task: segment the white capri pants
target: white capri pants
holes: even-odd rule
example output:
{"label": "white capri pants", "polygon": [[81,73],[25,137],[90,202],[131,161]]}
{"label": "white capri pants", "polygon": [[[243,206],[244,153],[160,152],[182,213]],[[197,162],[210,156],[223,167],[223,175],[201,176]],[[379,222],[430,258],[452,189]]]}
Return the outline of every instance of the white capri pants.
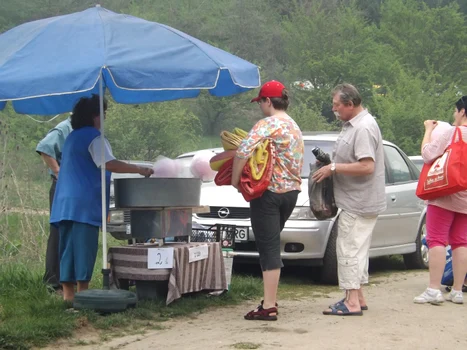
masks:
{"label": "white capri pants", "polygon": [[336,249],[338,264],[338,271],[339,287],[346,290],[359,289],[361,285],[369,283],[368,282],[369,252],[373,230],[377,220],[377,216],[364,217],[343,210],[340,215],[338,221],[338,232],[336,245]]}

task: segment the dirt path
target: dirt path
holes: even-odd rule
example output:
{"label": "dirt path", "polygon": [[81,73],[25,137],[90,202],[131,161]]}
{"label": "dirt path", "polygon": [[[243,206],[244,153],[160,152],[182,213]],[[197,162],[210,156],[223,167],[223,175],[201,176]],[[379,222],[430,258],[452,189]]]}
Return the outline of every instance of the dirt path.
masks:
{"label": "dirt path", "polygon": [[400,272],[376,279],[378,283],[367,288],[369,311],[362,317],[347,317],[325,316],[320,312],[332,301],[338,300],[341,294],[336,292],[329,295],[332,299],[324,297],[280,301],[280,319],[276,322],[248,321],[243,320],[243,314],[257,305],[251,301],[240,306],[217,310],[213,310],[194,317],[174,320],[164,323],[164,329],[146,333],[142,335],[122,337],[100,345],[74,347],[79,350],[102,349],[125,349],[129,350],[148,349],[190,349],[194,350],[215,349],[381,349],[467,349],[467,306],[445,302],[442,306],[418,305],[412,304],[412,297],[422,292],[427,280],[427,272]]}

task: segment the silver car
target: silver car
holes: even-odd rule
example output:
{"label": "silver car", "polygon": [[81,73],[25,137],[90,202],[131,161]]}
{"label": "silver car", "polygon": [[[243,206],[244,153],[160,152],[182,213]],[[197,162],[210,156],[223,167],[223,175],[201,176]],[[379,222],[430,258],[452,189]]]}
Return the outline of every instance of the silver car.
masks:
{"label": "silver car", "polygon": [[[425,233],[425,203],[416,197],[415,192],[420,171],[397,146],[384,140],[384,149],[385,157],[387,210],[380,215],[373,234],[370,254],[371,258],[380,256],[402,254],[407,268],[414,269],[427,268],[428,262],[427,248],[421,243]],[[310,209],[308,195],[308,186],[309,164],[315,164],[315,159],[310,149],[318,145],[324,152],[331,154],[338,135],[337,133],[322,133],[304,133],[305,151],[302,190],[298,198],[297,204],[281,235],[281,254],[284,264],[294,264],[315,267],[313,276],[323,282],[333,284],[337,283],[336,237],[337,233],[336,217],[328,220],[316,220]],[[202,214],[194,214],[193,220],[199,224],[209,226],[217,224],[237,225],[235,249],[236,261],[251,262],[258,258],[254,233],[251,227],[249,205],[238,191],[230,186],[217,187],[213,181],[202,184],[201,195],[201,204],[210,206],[210,213]],[[197,152],[191,152],[179,156],[178,159],[190,159]],[[224,150],[220,148],[210,149],[218,153]]]}
{"label": "silver car", "polygon": [[409,158],[420,171],[421,171],[424,163],[422,156],[409,156]]}

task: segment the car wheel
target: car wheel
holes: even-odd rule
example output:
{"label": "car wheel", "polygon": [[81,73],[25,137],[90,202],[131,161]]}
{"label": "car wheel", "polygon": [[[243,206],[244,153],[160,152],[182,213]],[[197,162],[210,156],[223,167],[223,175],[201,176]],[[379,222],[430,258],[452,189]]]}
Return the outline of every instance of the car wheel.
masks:
{"label": "car wheel", "polygon": [[323,260],[323,265],[320,269],[320,281],[325,284],[338,285],[338,276],[337,257],[336,250],[337,228],[337,219],[333,226],[328,240],[326,249],[325,254]]}
{"label": "car wheel", "polygon": [[425,238],[426,240],[426,217],[424,217],[422,221],[417,235],[416,242],[416,251],[413,253],[403,255],[405,265],[409,269],[428,269],[429,260],[428,247],[422,243]]}

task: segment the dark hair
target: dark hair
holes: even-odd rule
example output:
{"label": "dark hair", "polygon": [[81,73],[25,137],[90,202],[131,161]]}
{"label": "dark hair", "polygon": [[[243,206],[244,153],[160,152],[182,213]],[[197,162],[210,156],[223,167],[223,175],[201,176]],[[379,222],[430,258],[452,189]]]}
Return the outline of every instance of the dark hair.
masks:
{"label": "dark hair", "polygon": [[458,111],[459,113],[463,108],[466,112],[467,115],[467,94],[466,96],[462,96],[455,104]]}
{"label": "dark hair", "polygon": [[[99,95],[94,94],[90,97],[82,97],[76,104],[73,109],[71,117],[71,125],[74,130],[89,126],[94,127],[94,118],[100,115],[100,108]],[[108,110],[107,109],[107,102],[104,97],[104,111]]]}
{"label": "dark hair", "polygon": [[[287,89],[284,88],[282,92],[282,97],[278,97],[270,98],[273,107],[277,110],[281,110],[286,111],[289,105],[289,98]],[[260,100],[265,101],[266,99],[267,98],[263,98]]]}
{"label": "dark hair", "polygon": [[345,105],[350,105],[351,102],[355,107],[361,106],[362,100],[360,93],[356,87],[352,85],[347,83],[337,85],[333,90],[332,93],[332,97],[333,97],[338,94],[340,98],[340,101]]}

